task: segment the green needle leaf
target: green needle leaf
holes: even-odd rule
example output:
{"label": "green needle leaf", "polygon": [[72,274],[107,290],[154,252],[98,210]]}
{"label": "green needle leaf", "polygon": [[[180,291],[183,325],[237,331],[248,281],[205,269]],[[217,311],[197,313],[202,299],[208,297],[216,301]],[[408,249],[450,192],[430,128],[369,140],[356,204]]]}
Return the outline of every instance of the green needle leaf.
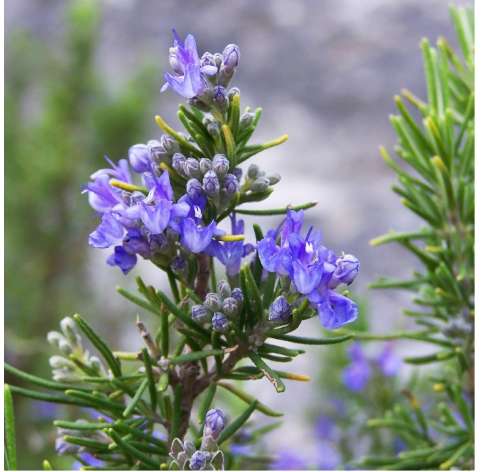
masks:
{"label": "green needle leaf", "polygon": [[246,410],[237,418],[232,422],[223,430],[218,439],[217,442],[220,445],[232,436],[244,425],[251,415],[256,408],[257,400],[254,400]]}
{"label": "green needle leaf", "polygon": [[254,364],[263,372],[265,376],[274,386],[277,392],[280,393],[285,391],[285,386],[279,376],[273,369],[269,367],[257,353],[253,352],[249,352],[248,355]]}
{"label": "green needle leaf", "polygon": [[17,466],[16,446],[15,429],[15,420],[14,407],[12,393],[10,386],[7,383],[4,387],[4,422],[5,444],[5,460],[6,470],[16,470]]}
{"label": "green needle leaf", "polygon": [[141,399],[142,395],[149,384],[149,379],[147,378],[142,381],[142,382],[138,388],[134,396],[131,400],[126,408],[123,412],[122,416],[125,418],[129,417]]}
{"label": "green needle leaf", "polygon": [[287,341],[295,343],[311,345],[323,345],[334,344],[344,342],[349,340],[353,338],[353,335],[350,334],[342,336],[327,338],[306,338],[297,336],[278,334],[280,335],[269,335],[276,339]]}

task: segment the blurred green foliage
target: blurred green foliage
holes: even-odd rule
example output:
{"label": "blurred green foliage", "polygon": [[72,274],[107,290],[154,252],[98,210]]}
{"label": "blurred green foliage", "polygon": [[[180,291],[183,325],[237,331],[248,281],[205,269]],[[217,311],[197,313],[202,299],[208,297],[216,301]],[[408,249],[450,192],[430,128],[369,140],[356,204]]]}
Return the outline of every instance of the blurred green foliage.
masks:
{"label": "blurred green foliage", "polygon": [[[12,31],[6,39],[5,124],[5,170],[6,182],[5,203],[6,227],[5,231],[6,245],[5,263],[6,283],[5,313],[6,317],[6,358],[15,359],[16,366],[29,366],[29,371],[37,371],[48,364],[42,354],[46,345],[45,334],[63,314],[72,313],[79,300],[94,302],[88,295],[85,271],[88,229],[94,226],[87,221],[93,217],[80,190],[92,170],[102,166],[104,153],[116,158],[126,154],[128,147],[145,135],[152,112],[150,98],[157,87],[155,81],[158,76],[151,65],[138,69],[115,94],[96,72],[95,56],[102,16],[98,3],[87,0],[77,0],[68,4],[63,39],[54,45],[41,42],[26,31]],[[18,439],[23,446],[19,468],[37,468],[45,454],[40,440],[35,452],[26,450],[36,441],[26,441],[26,426],[23,419],[30,414],[26,407],[18,409]]]}

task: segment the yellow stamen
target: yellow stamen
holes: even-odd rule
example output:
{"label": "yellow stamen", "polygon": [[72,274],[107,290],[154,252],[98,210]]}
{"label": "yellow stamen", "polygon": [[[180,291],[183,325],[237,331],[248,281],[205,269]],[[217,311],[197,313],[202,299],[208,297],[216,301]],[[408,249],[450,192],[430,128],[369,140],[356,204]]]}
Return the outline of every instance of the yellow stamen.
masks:
{"label": "yellow stamen", "polygon": [[245,239],[245,235],[222,235],[224,236],[219,236],[217,239],[221,241],[228,242],[242,241]]}
{"label": "yellow stamen", "polygon": [[109,182],[110,185],[117,188],[130,192],[138,191],[147,194],[148,192],[146,188],[142,186],[139,186],[121,181],[116,179],[111,179]]}

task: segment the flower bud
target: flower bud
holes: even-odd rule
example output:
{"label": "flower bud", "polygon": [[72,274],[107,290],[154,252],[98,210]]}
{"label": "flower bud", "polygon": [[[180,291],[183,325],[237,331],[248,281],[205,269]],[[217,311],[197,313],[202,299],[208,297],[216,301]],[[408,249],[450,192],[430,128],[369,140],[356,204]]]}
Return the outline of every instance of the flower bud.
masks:
{"label": "flower bud", "polygon": [[268,320],[274,322],[288,322],[292,314],[291,307],[287,301],[287,299],[282,295],[275,299],[269,308],[268,316]]}
{"label": "flower bud", "polygon": [[186,271],[187,267],[187,262],[184,257],[180,256],[176,256],[172,261],[170,265],[171,268],[175,274],[180,275],[181,275]]}
{"label": "flower bud", "polygon": [[209,320],[209,316],[210,314],[207,308],[203,305],[193,305],[191,309],[191,318],[200,323],[201,323],[205,322]]}
{"label": "flower bud", "polygon": [[239,182],[237,178],[234,174],[227,174],[224,179],[223,183],[223,187],[228,195],[232,195],[236,193],[239,189]]}
{"label": "flower bud", "polygon": [[239,95],[240,97],[240,89],[236,87],[233,87],[229,89],[228,93],[228,97],[230,101],[231,101],[234,96]]}
{"label": "flower bud", "polygon": [[173,154],[172,161],[172,166],[179,174],[184,175],[184,166],[186,159],[184,155],[180,153],[177,152]]}
{"label": "flower bud", "polygon": [[223,66],[228,69],[233,69],[237,67],[239,63],[240,55],[240,51],[238,46],[234,44],[230,44],[225,47],[223,54]]}
{"label": "flower bud", "polygon": [[78,344],[79,342],[79,335],[77,334],[76,325],[73,319],[69,317],[66,317],[61,320],[60,325],[61,329],[63,333],[67,339],[71,344]]}
{"label": "flower bud", "polygon": [[232,292],[231,296],[238,302],[238,306],[240,306],[243,304],[244,298],[243,293],[241,289],[237,287],[232,290]]}
{"label": "flower bud", "polygon": [[227,297],[223,302],[222,309],[223,313],[229,317],[235,316],[238,312],[238,303],[236,299],[232,297]]}
{"label": "flower bud", "polygon": [[193,158],[187,158],[184,163],[183,167],[184,173],[187,177],[196,178],[201,177],[201,174],[199,166],[199,162],[197,159]]}
{"label": "flower bud", "polygon": [[212,169],[212,162],[210,159],[206,158],[201,158],[199,162],[199,165],[201,173],[204,174],[208,171]]}
{"label": "flower bud", "polygon": [[137,144],[130,147],[128,152],[128,156],[130,164],[135,172],[140,173],[149,171],[151,168],[151,155],[148,146],[144,144]]}
{"label": "flower bud", "polygon": [[178,143],[175,139],[168,135],[162,135],[160,139],[160,143],[165,153],[170,156],[179,151],[180,148]]}
{"label": "flower bud", "polygon": [[241,177],[242,179],[243,172],[241,168],[237,167],[233,169],[232,168],[231,173],[236,176],[237,179],[240,183]]}
{"label": "flower bud", "polygon": [[57,369],[61,369],[65,368],[69,369],[72,367],[72,363],[68,360],[62,356],[54,355],[49,358],[49,363],[52,368]]}
{"label": "flower bud", "polygon": [[193,199],[194,199],[201,195],[203,191],[202,189],[202,185],[199,180],[193,178],[188,181],[186,187],[186,191],[189,196]]}
{"label": "flower bud", "polygon": [[219,138],[220,138],[221,134],[220,128],[217,122],[209,122],[206,127],[208,132],[214,139]]}
{"label": "flower bud", "polygon": [[240,125],[241,129],[245,129],[251,126],[254,120],[255,116],[255,114],[251,112],[246,112],[241,115],[240,120]]}
{"label": "flower bud", "polygon": [[221,302],[220,298],[218,294],[213,292],[209,292],[205,297],[204,301],[204,305],[211,311],[216,311],[220,309],[221,307]]}
{"label": "flower bud", "polygon": [[229,321],[225,315],[223,313],[219,312],[215,312],[212,318],[212,327],[215,331],[223,333],[227,331],[229,326]]}
{"label": "flower bud", "polygon": [[231,296],[231,288],[229,283],[225,280],[220,280],[217,284],[217,288],[216,286],[217,291],[223,299]]}
{"label": "flower bud", "polygon": [[353,282],[359,271],[359,260],[354,256],[349,254],[345,254],[336,260],[336,268],[332,276],[329,286],[333,288],[342,283],[349,285]]}
{"label": "flower bud", "polygon": [[168,156],[161,142],[157,140],[149,140],[147,143],[147,147],[150,154],[150,158],[154,163],[158,164],[168,159]]}
{"label": "flower bud", "polygon": [[261,176],[263,177],[259,177],[251,184],[250,188],[253,192],[257,193],[266,191],[268,189],[269,185],[269,179],[265,177]]}
{"label": "flower bud", "polygon": [[212,164],[212,168],[217,175],[221,177],[225,175],[226,175],[229,170],[229,161],[224,154],[217,154],[213,157]]}
{"label": "flower bud", "polygon": [[63,339],[60,339],[58,343],[58,347],[61,352],[66,355],[68,355],[72,353],[72,348],[70,344],[66,339],[62,338]]}
{"label": "flower bud", "polygon": [[220,189],[220,186],[218,178],[216,174],[213,170],[207,171],[203,178],[203,188],[207,195],[212,196],[214,196],[218,194]]}
{"label": "flower bud", "polygon": [[54,331],[50,331],[47,335],[47,340],[49,344],[57,348],[59,348],[60,341],[66,341],[63,335],[58,332]]}
{"label": "flower bud", "polygon": [[213,436],[215,440],[221,433],[225,426],[226,421],[224,413],[219,409],[211,409],[206,413],[204,427],[204,433]]}
{"label": "flower bud", "polygon": [[276,173],[272,173],[267,176],[270,185],[274,185],[278,183],[281,179],[281,178],[280,174]]}
{"label": "flower bud", "polygon": [[199,451],[195,451],[190,460],[189,465],[190,470],[205,470],[206,466],[207,466],[207,462],[210,457],[210,455],[207,451],[197,450]]}
{"label": "flower bud", "polygon": [[220,86],[215,86],[213,92],[213,101],[220,110],[225,110],[227,106],[228,102],[226,90],[224,87],[219,85]]}
{"label": "flower bud", "polygon": [[213,54],[209,52],[205,52],[202,56],[200,60],[200,63],[201,67],[211,66],[212,67],[218,67],[217,65]]}
{"label": "flower bud", "polygon": [[252,164],[248,167],[247,174],[248,178],[252,180],[254,180],[259,176],[260,170],[257,164]]}

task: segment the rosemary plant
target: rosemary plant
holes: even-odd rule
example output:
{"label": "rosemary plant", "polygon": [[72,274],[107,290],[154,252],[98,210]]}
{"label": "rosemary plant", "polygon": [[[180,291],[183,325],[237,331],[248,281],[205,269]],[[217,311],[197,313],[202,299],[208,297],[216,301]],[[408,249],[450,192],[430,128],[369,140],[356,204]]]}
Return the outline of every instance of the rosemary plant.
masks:
{"label": "rosemary plant", "polygon": [[376,428],[388,428],[401,437],[407,448],[394,457],[369,457],[360,464],[370,467],[375,466],[385,469],[473,469],[474,437],[474,21],[472,9],[451,7],[451,12],[462,55],[458,55],[443,37],[439,39],[435,48],[424,38],[421,43],[427,84],[427,101],[423,101],[406,90],[394,99],[400,114],[390,118],[398,138],[396,151],[402,163],[396,161],[381,147],[381,156],[397,175],[398,181],[392,189],[401,196],[403,205],[423,219],[424,227],[411,232],[399,233],[392,232],[371,241],[374,246],[394,242],[402,245],[420,261],[423,269],[405,281],[382,279],[372,285],[377,288],[394,288],[408,290],[414,294],[415,309],[404,310],[404,314],[414,319],[420,330],[391,336],[433,345],[433,352],[427,355],[408,357],[405,362],[415,365],[434,365],[428,372],[435,398],[435,407],[422,406],[411,391],[405,391],[406,403],[397,404],[381,418],[369,420],[369,426]]}
{"label": "rosemary plant", "polygon": [[[158,115],[154,118],[164,134],[157,139],[130,147],[127,158],[95,172],[83,190],[99,218],[99,226],[90,234],[89,245],[98,248],[114,248],[106,262],[128,274],[141,256],[167,275],[170,294],[137,276],[138,294],[119,288],[118,292],[141,311],[135,323],[138,331],[138,349],[132,353],[118,350],[121,346],[111,347],[86,319],[78,314],[62,319],[59,330],[48,333],[48,341],[58,351],[50,358],[53,380],[39,378],[6,364],[7,372],[39,388],[10,386],[8,391],[31,398],[95,410],[94,416],[82,413],[82,418],[55,420],[58,429],[57,454],[74,456],[87,469],[223,469],[225,459],[223,450],[254,412],[273,417],[283,416],[231,382],[265,378],[279,394],[285,391],[285,381],[306,381],[307,377],[273,367],[277,363],[287,363],[303,352],[295,344],[335,344],[351,339],[351,334],[308,339],[290,334],[304,321],[318,315],[325,330],[335,329],[355,320],[359,310],[344,288],[352,283],[359,270],[359,261],[349,253],[337,256],[322,244],[317,230],[302,231],[304,211],[314,206],[314,202],[270,210],[257,210],[243,205],[267,199],[281,176],[265,174],[255,163],[243,170],[241,165],[258,153],[287,141],[287,135],[263,144],[249,143],[261,117],[261,109],[240,111],[240,90],[229,85],[240,60],[239,48],[231,43],[222,53],[198,55],[194,37],[189,34],[184,42],[174,31],[174,44],[168,53],[173,72],[166,74],[162,90],[171,89],[186,99],[177,115],[185,130],[177,131]],[[286,215],[281,225],[264,233],[259,225],[253,225],[254,241],[247,243],[242,214],[257,216]],[[245,409],[238,417],[229,419],[216,405],[217,392],[222,389],[245,403]],[[7,449],[8,466],[15,463],[12,440]],[[148,330],[142,318],[152,315],[156,330]],[[294,344],[293,348],[278,344],[278,340]],[[86,339],[96,352],[87,350]],[[254,442],[262,432],[250,435]]]}

